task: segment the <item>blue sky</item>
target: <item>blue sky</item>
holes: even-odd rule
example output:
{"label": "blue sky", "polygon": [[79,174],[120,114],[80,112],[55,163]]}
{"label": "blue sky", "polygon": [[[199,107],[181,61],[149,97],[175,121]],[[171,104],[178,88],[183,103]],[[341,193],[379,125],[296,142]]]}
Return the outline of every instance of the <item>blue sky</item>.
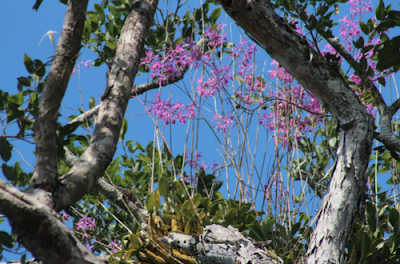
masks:
{"label": "blue sky", "polygon": [[[0,18],[2,39],[0,53],[3,63],[0,64],[0,71],[2,75],[2,83],[1,90],[11,93],[17,93],[17,78],[21,76],[29,76],[22,61],[25,53],[33,59],[39,59],[43,62],[49,61],[54,54],[54,49],[48,38],[44,39],[38,47],[38,44],[43,35],[50,30],[61,32],[66,6],[61,4],[57,1],[47,1],[43,2],[38,12],[31,9],[35,1],[8,1],[4,13]],[[88,109],[89,99],[93,96],[97,101],[104,90],[106,83],[106,66],[86,68],[81,71],[81,75],[75,74],[70,80],[68,88],[62,104],[60,121],[67,123],[67,117],[73,114],[78,115],[77,107]],[[129,104],[126,118],[129,124],[129,130],[125,136],[126,140],[133,140],[145,146],[154,138],[154,125],[151,119],[147,116],[143,107],[137,99],[133,98]],[[202,129],[200,144],[197,149],[202,153],[203,159],[209,165],[215,160],[220,164],[220,155],[216,150],[217,142],[210,128]],[[178,124],[171,127],[164,127],[168,142],[172,138],[173,155],[183,154],[187,125]],[[245,36],[226,14],[222,11],[219,21],[232,27],[228,32],[228,41],[237,41]],[[34,146],[25,142],[12,141],[13,146],[22,153],[24,158],[33,167],[35,162],[33,152]],[[178,100],[185,100],[178,90],[195,81],[188,76],[179,85],[172,85],[162,90],[165,96],[169,94],[174,94],[172,101]],[[266,72],[270,67],[271,58],[259,47],[256,60],[261,70],[266,64],[265,74],[270,75]],[[19,160],[23,169],[28,172],[32,170],[17,152],[13,152],[13,156],[9,163],[10,165]],[[88,49],[82,49],[79,61],[95,60],[97,56]],[[274,149],[272,137],[264,130],[259,133],[269,142],[268,154],[272,154]],[[136,77],[135,84],[139,85],[148,81],[148,77],[145,73],[140,76]],[[8,135],[16,134],[18,130],[14,125],[6,129]],[[191,9],[200,5],[198,0],[189,0],[188,5]],[[348,12],[345,5],[341,5],[341,12],[338,19]],[[252,141],[255,136],[256,131],[251,129],[251,135],[248,135]],[[150,95],[142,95],[141,100],[151,100]],[[0,225],[0,230],[10,230],[4,223]],[[93,10],[94,1],[90,1],[88,10]],[[384,93],[385,98],[389,100],[389,94],[387,89]],[[115,156],[119,156],[123,153],[120,147]],[[19,258],[11,255],[7,255],[8,260]],[[386,5],[390,3],[395,4],[396,0],[385,1]],[[231,176],[230,185],[234,184],[235,180]],[[399,29],[391,33],[399,35]],[[161,1],[160,5],[166,5],[166,2]],[[59,34],[55,34],[55,39],[58,40]],[[374,5],[379,1],[373,0]],[[393,9],[399,9],[397,5]],[[4,177],[0,171],[0,177]],[[400,78],[397,74],[397,81]],[[169,132],[171,128],[171,138]],[[394,94],[394,98],[398,97]]]}

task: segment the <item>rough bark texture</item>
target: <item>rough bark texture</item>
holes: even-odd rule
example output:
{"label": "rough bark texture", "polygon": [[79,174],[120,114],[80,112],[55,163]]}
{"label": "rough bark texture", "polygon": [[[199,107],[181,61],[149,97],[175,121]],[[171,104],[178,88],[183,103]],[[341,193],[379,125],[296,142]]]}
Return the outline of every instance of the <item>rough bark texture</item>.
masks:
{"label": "rough bark texture", "polygon": [[369,161],[373,137],[373,119],[336,69],[329,62],[310,59],[319,56],[303,38],[295,33],[287,23],[275,13],[269,1],[265,0],[254,1],[248,0],[220,0],[226,12],[235,20],[237,24],[245,30],[253,40],[263,48],[303,86],[316,96],[321,104],[329,110],[338,121],[340,128],[339,145],[337,153],[337,159],[336,168],[332,177],[328,194],[324,197],[316,226],[309,243],[308,263],[340,263],[344,261],[344,251],[360,198],[366,182],[365,172]]}
{"label": "rough bark texture", "polygon": [[108,95],[102,101],[99,108],[93,138],[88,148],[67,174],[63,176],[60,182],[56,182],[58,157],[57,152],[55,126],[59,104],[62,98],[77,55],[79,51],[85,16],[87,1],[76,1],[70,0],[61,38],[56,52],[56,56],[46,82],[47,87],[40,99],[40,115],[36,126],[37,154],[38,161],[33,184],[30,185],[29,192],[24,193],[0,180],[0,212],[7,216],[14,231],[18,236],[19,241],[36,257],[46,263],[62,264],[67,263],[101,263],[70,231],[57,217],[56,211],[60,211],[83,197],[93,186],[97,180],[104,172],[111,161],[115,151],[120,129],[131,91],[146,37],[157,6],[158,0],[137,1],[132,4],[130,13],[127,17],[117,46],[117,50],[107,82]]}
{"label": "rough bark texture", "polygon": [[[104,178],[99,178],[97,182],[93,187],[106,196],[108,200],[118,205],[121,209],[134,216],[136,220],[142,227],[144,230],[147,226],[148,212],[144,207],[140,200],[135,195],[132,190],[125,189],[111,184],[107,182]],[[71,166],[79,160],[67,147],[64,147],[65,151],[65,160],[64,160],[69,167],[73,167]]]}
{"label": "rough bark texture", "polygon": [[68,5],[61,35],[57,47],[53,62],[46,80],[45,86],[40,97],[38,114],[35,126],[36,158],[36,164],[31,187],[36,188],[38,187],[46,190],[52,192],[56,185],[58,158],[56,139],[56,128],[59,107],[63,98],[73,69],[81,47],[81,43],[88,0],[70,0]]}
{"label": "rough bark texture", "polygon": [[107,86],[103,99],[100,104],[98,114],[95,125],[95,129],[91,143],[87,149],[67,174],[63,178],[59,187],[54,194],[56,204],[55,209],[59,211],[82,198],[93,186],[97,181],[98,177],[102,175],[111,161],[116,149],[116,145],[118,141],[121,126],[130,96],[134,78],[138,70],[140,56],[143,51],[144,41],[152,21],[158,0],[149,0],[147,1],[136,1],[132,6],[132,10],[125,20],[124,26],[121,33],[118,43],[115,57],[108,75]]}
{"label": "rough bark texture", "polygon": [[202,263],[213,264],[234,264],[238,263],[245,264],[273,264],[284,263],[275,253],[266,249],[257,248],[252,240],[243,236],[239,231],[231,226],[227,228],[220,225],[213,224],[205,227],[203,232],[197,240],[191,236],[179,233],[170,233],[168,237],[161,237],[160,241],[171,246],[171,247],[188,251],[193,255],[198,257]]}
{"label": "rough bark texture", "polygon": [[28,250],[32,252],[37,259],[42,260],[46,263],[63,264],[75,264],[104,263],[99,260],[81,243],[64,223],[58,219],[58,214],[51,208],[34,197],[23,192],[6,183],[0,179],[0,211],[6,215],[10,221],[13,230],[17,235],[19,240]]}

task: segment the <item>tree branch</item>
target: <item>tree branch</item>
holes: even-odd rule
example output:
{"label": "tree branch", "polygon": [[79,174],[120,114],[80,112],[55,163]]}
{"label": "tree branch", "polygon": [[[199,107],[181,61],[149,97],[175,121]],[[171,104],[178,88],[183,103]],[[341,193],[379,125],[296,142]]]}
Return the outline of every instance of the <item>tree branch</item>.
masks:
{"label": "tree branch", "polygon": [[324,197],[315,229],[310,239],[307,255],[307,263],[326,263],[331,262],[340,263],[344,261],[344,251],[351,229],[360,198],[367,179],[365,173],[368,164],[372,146],[373,136],[373,119],[367,112],[365,107],[347,84],[337,69],[330,63],[323,63],[311,60],[310,56],[316,58],[318,53],[281,18],[275,12],[270,1],[266,0],[253,1],[241,0],[220,0],[224,9],[236,22],[242,28],[282,66],[305,88],[316,96],[321,105],[329,110],[339,122],[341,131],[340,131],[336,166],[331,179],[329,191]]}
{"label": "tree branch", "polygon": [[[102,193],[112,202],[119,206],[120,208],[128,213],[132,213],[140,225],[147,225],[148,213],[141,202],[131,190],[121,188],[117,186],[115,187],[104,179],[99,177],[97,182],[93,187]],[[74,163],[78,161],[78,158],[64,145],[65,155],[66,159],[65,160],[66,164],[70,167],[72,167]]]}
{"label": "tree branch", "polygon": [[103,264],[103,262],[97,259],[73,234],[67,226],[59,219],[56,212],[36,198],[17,189],[11,185],[0,179],[0,212],[7,216],[10,221],[13,230],[17,235],[20,242],[40,260],[46,263],[75,264],[75,263],[84,264],[94,263]]}
{"label": "tree branch", "polygon": [[81,47],[81,43],[88,0],[71,0],[68,5],[61,35],[57,47],[50,71],[46,79],[44,88],[39,100],[38,115],[35,127],[36,157],[36,165],[30,188],[41,188],[48,191],[53,191],[56,185],[58,158],[56,139],[56,123],[58,116],[58,111],[61,101],[64,96],[69,80]]}
{"label": "tree branch", "polygon": [[[143,84],[141,84],[137,86],[133,85],[131,92],[131,97],[133,97],[144,93],[148,91],[162,87],[178,82],[184,78],[184,76],[189,68],[189,66],[185,66],[179,73],[173,76],[168,77],[168,78],[164,83],[160,85],[158,81],[154,81]],[[81,124],[85,122],[87,117],[89,119],[98,113],[98,108],[99,110],[100,105],[98,105],[93,108],[80,115],[72,120],[68,125],[73,125],[78,123]],[[196,44],[197,48],[202,46],[205,42],[205,38],[203,37],[199,39],[199,40]]]}
{"label": "tree branch", "polygon": [[115,152],[120,130],[129,99],[131,94],[131,90],[138,68],[140,57],[143,51],[144,42],[151,24],[158,1],[156,0],[134,2],[131,7],[131,11],[126,18],[116,49],[116,55],[114,59],[108,76],[107,85],[108,92],[99,105],[98,116],[96,120],[95,129],[91,143],[87,149],[66,175],[63,175],[59,187],[54,194],[55,207],[58,212],[82,198],[94,185],[110,163]]}
{"label": "tree branch", "polygon": [[[400,107],[400,99],[397,99],[389,108],[387,105],[381,94],[371,79],[368,76],[365,81],[365,85],[369,91],[371,91],[377,105],[380,116],[380,120],[381,130],[379,134],[374,137],[384,144],[387,149],[392,150],[400,151],[400,139],[394,135],[392,129],[391,125],[391,121],[393,116],[397,111]],[[340,42],[338,38],[328,38],[324,37],[327,41],[349,64],[356,72],[359,76],[363,73],[356,71],[358,63],[353,57],[343,46]],[[295,7],[296,11],[304,22],[309,22],[311,16],[302,7],[297,1],[293,0],[292,3]],[[324,36],[324,29],[317,26],[316,29],[318,33],[322,36]]]}

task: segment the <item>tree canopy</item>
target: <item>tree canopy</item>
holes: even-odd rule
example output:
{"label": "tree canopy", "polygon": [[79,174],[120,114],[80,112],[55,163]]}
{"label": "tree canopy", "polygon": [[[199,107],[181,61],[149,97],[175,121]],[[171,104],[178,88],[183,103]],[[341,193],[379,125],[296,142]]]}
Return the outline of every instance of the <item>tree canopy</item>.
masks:
{"label": "tree canopy", "polygon": [[[387,263],[397,263],[400,259],[400,220],[399,192],[400,146],[398,112],[400,104],[395,76],[400,67],[400,11],[384,0],[374,3],[361,0],[259,0],[208,0],[194,7],[186,1],[128,0],[105,0],[92,4],[87,1],[59,0],[66,8],[64,23],[53,55],[48,62],[25,55],[23,60],[27,73],[17,79],[17,89],[0,90],[0,110],[2,129],[0,154],[3,177],[0,181],[0,221],[8,220],[13,232],[0,231],[0,252],[4,258],[8,252],[24,252],[23,247],[42,263],[145,263]],[[103,92],[84,102],[80,90],[80,107],[72,114],[68,107],[76,107],[77,101],[63,101],[72,76],[79,75],[79,84],[91,67],[105,67],[105,87],[81,87],[87,91],[95,90]],[[90,51],[97,56],[93,61],[79,61],[80,53]],[[30,170],[15,158],[17,154],[35,164]],[[37,0],[33,8],[39,13],[47,1]],[[144,134],[153,140],[138,143],[138,134]],[[56,32],[50,31],[46,34],[53,43]],[[15,148],[23,141],[28,147]]]}

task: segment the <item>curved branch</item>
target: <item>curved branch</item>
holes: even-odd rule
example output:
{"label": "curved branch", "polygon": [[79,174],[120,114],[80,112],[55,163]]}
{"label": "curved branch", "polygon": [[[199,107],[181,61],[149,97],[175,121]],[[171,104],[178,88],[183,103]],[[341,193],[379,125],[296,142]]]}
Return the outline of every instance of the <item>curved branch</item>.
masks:
{"label": "curved branch", "polygon": [[367,112],[365,107],[347,84],[334,64],[310,60],[310,56],[315,58],[319,54],[281,18],[276,14],[270,1],[266,0],[251,1],[245,0],[220,0],[224,9],[236,22],[242,28],[282,66],[306,89],[315,95],[322,106],[327,108],[340,123],[340,131],[336,166],[332,175],[329,192],[324,197],[315,228],[309,242],[307,257],[307,263],[326,263],[331,262],[340,263],[344,261],[345,248],[351,229],[361,195],[367,179],[365,173],[368,164],[373,142],[373,119]]}
{"label": "curved branch", "polygon": [[[140,225],[147,225],[148,213],[141,202],[131,190],[125,189],[119,187],[115,188],[112,184],[108,183],[104,178],[99,177],[97,182],[93,187],[102,193],[112,202],[119,206],[123,210],[130,214],[132,213]],[[78,161],[78,158],[64,145],[65,155],[65,163],[70,167],[72,167],[74,163]]]}
{"label": "curved branch", "polygon": [[[371,79],[367,78],[365,81],[365,85],[371,92],[374,98],[378,108],[381,117],[380,118],[381,132],[377,135],[375,135],[375,138],[384,144],[387,149],[392,150],[400,151],[400,139],[394,135],[392,130],[391,121],[393,116],[397,111],[400,107],[400,99],[397,99],[389,108],[387,105],[381,94]],[[353,57],[343,46],[338,38],[328,38],[324,37],[327,41],[349,64],[360,76],[363,73],[356,71],[358,63]],[[304,22],[309,22],[310,16],[308,12],[303,9],[301,5],[299,5],[297,1],[293,0],[292,3],[295,7],[296,11]],[[322,36],[324,36],[324,29],[317,26],[316,29],[318,33]]]}
{"label": "curved branch", "polygon": [[61,101],[64,96],[75,62],[79,54],[86,16],[86,12],[88,0],[71,0],[68,5],[61,35],[57,47],[50,71],[46,79],[44,88],[39,100],[38,115],[35,127],[36,157],[36,165],[30,188],[41,188],[52,192],[56,186],[57,169],[58,161],[56,138],[58,111]]}
{"label": "curved branch", "polygon": [[129,99],[131,94],[131,90],[138,68],[140,57],[143,51],[144,43],[156,9],[158,0],[147,0],[145,1],[137,1],[132,4],[131,11],[126,18],[118,43],[115,57],[108,75],[107,88],[109,91],[100,103],[93,136],[89,146],[67,174],[63,175],[59,187],[54,193],[55,209],[59,211],[82,198],[94,185],[110,163],[115,152],[120,130]]}
{"label": "curved branch", "polygon": [[13,230],[17,235],[21,243],[34,254],[37,259],[41,260],[45,263],[70,264],[101,264],[105,263],[96,258],[75,236],[70,230],[58,217],[57,213],[52,209],[36,199],[36,198],[19,190],[0,179],[0,212],[7,216],[10,221]]}

